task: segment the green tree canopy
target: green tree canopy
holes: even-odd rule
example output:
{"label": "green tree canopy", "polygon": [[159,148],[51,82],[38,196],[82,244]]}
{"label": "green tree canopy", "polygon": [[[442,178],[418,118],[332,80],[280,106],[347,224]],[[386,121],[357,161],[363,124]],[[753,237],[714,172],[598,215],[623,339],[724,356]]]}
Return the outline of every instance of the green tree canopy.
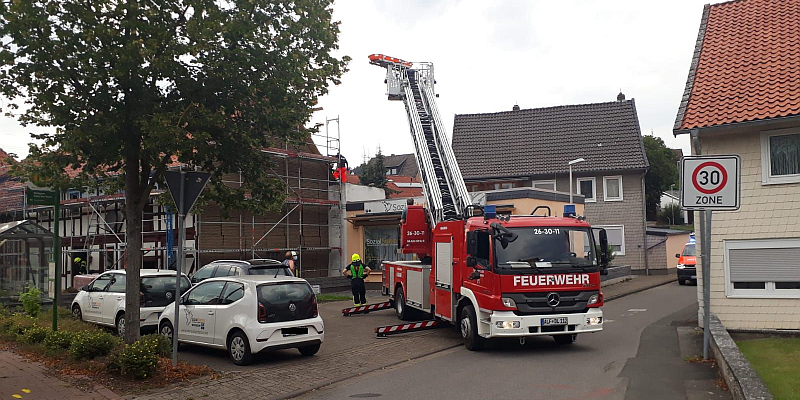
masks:
{"label": "green tree canopy", "polygon": [[384,156],[383,156],[380,148],[379,148],[375,157],[359,167],[360,171],[359,178],[361,184],[363,185],[376,187],[384,189],[387,196],[397,192],[387,187],[389,181],[386,176],[386,169],[384,163]]}
{"label": "green tree canopy", "polygon": [[[330,53],[338,48],[339,23],[332,20],[332,0],[157,0],[143,1],[9,0],[0,4],[0,94],[16,101],[6,105],[5,112],[17,113],[20,123],[52,128],[52,133],[37,136],[43,144],[31,146],[29,160],[22,173],[51,175],[50,181],[65,188],[78,183],[64,174],[65,166],[80,171],[79,180],[102,179],[126,191],[127,249],[141,249],[141,216],[151,190],[168,166],[177,163],[213,173],[205,198],[227,206],[261,212],[279,207],[283,199],[281,184],[269,175],[268,160],[259,148],[286,143],[300,143],[308,134],[304,127],[319,96],[326,94],[329,84],[338,84],[349,57],[337,58]],[[128,283],[126,300],[128,343],[138,338],[139,273],[141,252],[127,252]],[[246,183],[241,187],[224,186],[222,176],[228,173],[241,173]]]}
{"label": "green tree canopy", "polygon": [[644,136],[643,139],[647,158],[650,166],[645,178],[645,187],[646,207],[647,215],[652,218],[656,217],[662,194],[669,189],[674,184],[677,189],[679,175],[677,165],[674,159],[674,154],[672,150],[667,147],[662,139],[654,136]]}

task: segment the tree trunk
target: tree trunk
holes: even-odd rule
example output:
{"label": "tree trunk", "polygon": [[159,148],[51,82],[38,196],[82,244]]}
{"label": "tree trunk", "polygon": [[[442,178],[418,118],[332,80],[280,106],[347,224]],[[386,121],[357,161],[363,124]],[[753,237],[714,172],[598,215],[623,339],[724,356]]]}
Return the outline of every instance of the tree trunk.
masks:
{"label": "tree trunk", "polygon": [[138,167],[133,174],[127,170],[126,183],[127,190],[125,195],[126,229],[126,261],[125,265],[126,273],[125,322],[125,333],[124,338],[126,343],[132,343],[138,340],[140,336],[140,271],[142,263],[142,216],[144,204],[141,200],[142,196],[141,190],[131,190],[139,187],[138,176]]}

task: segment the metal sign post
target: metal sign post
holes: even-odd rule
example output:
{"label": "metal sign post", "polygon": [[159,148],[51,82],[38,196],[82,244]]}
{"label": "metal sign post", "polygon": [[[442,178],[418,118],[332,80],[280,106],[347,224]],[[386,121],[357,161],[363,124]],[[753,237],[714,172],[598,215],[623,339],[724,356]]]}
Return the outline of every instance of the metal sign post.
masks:
{"label": "metal sign post", "polygon": [[167,171],[164,175],[173,200],[176,204],[177,208],[177,218],[176,223],[178,231],[178,244],[176,266],[176,282],[174,300],[173,333],[172,343],[173,347],[172,356],[172,362],[173,366],[177,366],[177,355],[179,324],[179,313],[181,277],[182,270],[183,272],[185,239],[185,221],[186,215],[191,209],[210,178],[210,173],[204,172]]}
{"label": "metal sign post", "polygon": [[702,232],[701,241],[701,254],[703,289],[703,326],[704,330],[703,349],[703,359],[708,359],[710,335],[710,282],[712,226],[712,210],[725,211],[733,211],[738,210],[740,203],[740,193],[741,161],[739,155],[718,155],[716,156],[695,156],[683,157],[681,161],[681,209],[701,211],[700,224]]}

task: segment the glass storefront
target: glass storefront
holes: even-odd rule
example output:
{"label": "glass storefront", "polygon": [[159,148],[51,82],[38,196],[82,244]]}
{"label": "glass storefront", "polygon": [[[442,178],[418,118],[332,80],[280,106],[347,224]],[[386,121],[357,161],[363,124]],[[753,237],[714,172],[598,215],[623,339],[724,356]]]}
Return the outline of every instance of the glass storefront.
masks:
{"label": "glass storefront", "polygon": [[379,226],[364,226],[364,235],[365,241],[364,245],[365,253],[363,257],[365,263],[374,271],[380,270],[382,261],[403,261],[412,259],[412,255],[399,252],[400,232],[400,225],[381,225]]}

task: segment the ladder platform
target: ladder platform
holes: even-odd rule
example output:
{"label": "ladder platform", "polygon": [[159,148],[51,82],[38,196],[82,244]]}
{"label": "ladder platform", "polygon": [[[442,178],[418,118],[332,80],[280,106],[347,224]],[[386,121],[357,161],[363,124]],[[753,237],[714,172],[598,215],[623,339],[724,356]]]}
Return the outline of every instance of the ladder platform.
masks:
{"label": "ladder platform", "polygon": [[445,324],[437,320],[427,320],[425,321],[415,322],[411,323],[394,325],[384,326],[375,328],[376,338],[384,338],[389,335],[411,332],[433,329],[439,328],[445,326]]}
{"label": "ladder platform", "polygon": [[372,304],[347,308],[342,309],[342,316],[349,316],[355,314],[365,314],[374,311],[382,310],[392,308],[394,307],[392,301],[388,301],[380,303]]}

